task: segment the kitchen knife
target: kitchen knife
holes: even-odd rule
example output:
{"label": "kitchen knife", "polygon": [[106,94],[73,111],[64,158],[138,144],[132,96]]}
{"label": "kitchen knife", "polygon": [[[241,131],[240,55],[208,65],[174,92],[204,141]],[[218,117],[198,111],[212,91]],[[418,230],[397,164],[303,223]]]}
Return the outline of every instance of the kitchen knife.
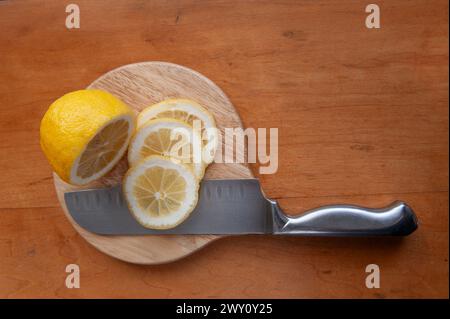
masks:
{"label": "kitchen knife", "polygon": [[413,232],[418,227],[417,218],[412,209],[406,204],[402,202],[395,202],[385,208],[373,209],[349,205],[335,205],[325,206],[308,211],[297,217],[286,215],[275,201],[266,198],[262,192],[258,179],[221,180],[204,180],[201,184],[198,204],[187,220],[173,229],[165,230],[154,230],[145,228],[138,223],[129,211],[123,195],[121,185],[110,188],[84,190],[64,193],[65,200],[70,216],[83,228],[94,233],[104,235],[147,235],[170,234],[214,234],[218,235],[263,234],[315,236],[406,236]]}

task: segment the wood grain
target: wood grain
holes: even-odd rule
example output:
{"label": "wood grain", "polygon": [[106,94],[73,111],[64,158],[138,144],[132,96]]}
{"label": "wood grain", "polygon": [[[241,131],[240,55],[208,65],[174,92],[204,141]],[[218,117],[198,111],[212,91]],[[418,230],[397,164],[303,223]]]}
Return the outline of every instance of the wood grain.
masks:
{"label": "wood grain", "polygon": [[[112,93],[138,112],[148,106],[170,98],[187,98],[196,101],[209,110],[215,119],[217,127],[223,136],[225,128],[242,128],[241,120],[234,107],[224,93],[210,80],[198,73],[188,68],[171,63],[157,62],[142,62],[119,67],[99,77],[88,88],[99,89]],[[71,218],[64,200],[64,193],[70,191],[100,187],[108,187],[120,184],[128,168],[126,155],[113,170],[102,178],[94,182],[81,187],[67,184],[54,174],[54,181],[58,199],[65,213],[80,235],[99,250],[111,256],[126,262],[148,265],[172,262],[188,255],[196,251],[211,242],[224,236],[203,235],[199,236],[177,236],[173,235],[157,236],[100,236],[83,229]],[[245,163],[218,163],[214,162],[207,168],[204,179],[225,179],[253,178],[253,174]],[[225,150],[225,145],[222,140],[221,150]]]}
{"label": "wood grain", "polygon": [[[0,168],[0,297],[80,298],[97,297],[125,298],[138,297],[285,297],[448,298],[448,57],[448,0],[376,1],[381,9],[381,30],[368,30],[364,25],[366,0],[209,1],[129,1],[77,0],[81,13],[81,29],[72,31],[65,28],[65,3],[54,0],[0,1]],[[141,266],[124,263],[103,254],[86,242],[75,230],[62,212],[54,190],[51,170],[38,146],[40,118],[52,101],[67,92],[86,87],[99,76],[119,66],[141,61],[168,61],[194,69],[211,79],[224,91],[236,107],[245,127],[277,127],[279,131],[279,169],[275,175],[258,175],[267,196],[278,199],[288,212],[293,213],[324,204],[339,202],[381,207],[395,199],[406,200],[416,211],[420,220],[420,230],[404,240],[376,239],[286,238],[256,236],[230,237],[213,243],[195,254],[177,262],[156,266]],[[366,289],[365,284],[365,265],[375,263],[381,267],[381,289]],[[65,266],[76,262],[81,268],[81,289],[65,288]]]}

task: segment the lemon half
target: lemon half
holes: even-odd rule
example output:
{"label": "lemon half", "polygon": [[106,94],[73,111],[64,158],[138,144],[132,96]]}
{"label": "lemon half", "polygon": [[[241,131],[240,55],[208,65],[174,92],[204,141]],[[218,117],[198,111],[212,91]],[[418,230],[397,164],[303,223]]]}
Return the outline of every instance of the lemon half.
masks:
{"label": "lemon half", "polygon": [[135,127],[134,113],[129,106],[111,94],[100,90],[82,90],[69,93],[56,100],[49,108],[42,119],[40,127],[40,143],[43,151],[55,172],[65,181],[71,184],[80,185],[86,184],[104,175],[111,170],[124,154]]}
{"label": "lemon half", "polygon": [[138,129],[145,125],[150,119],[166,118],[170,118],[179,120],[193,126],[195,120],[198,120],[201,125],[200,137],[202,138],[203,143],[202,143],[206,150],[203,158],[204,162],[208,164],[213,161],[215,152],[218,144],[218,135],[216,129],[216,124],[214,118],[211,113],[197,102],[187,99],[168,99],[146,108],[138,114],[137,123]]}
{"label": "lemon half", "polygon": [[123,189],[126,200],[130,210],[137,221],[145,227],[155,229],[167,229],[172,228],[184,221],[190,214],[197,204],[199,184],[198,181],[192,172],[186,165],[173,162],[171,159],[165,157],[153,155],[145,158],[129,169],[125,177],[123,185]]}

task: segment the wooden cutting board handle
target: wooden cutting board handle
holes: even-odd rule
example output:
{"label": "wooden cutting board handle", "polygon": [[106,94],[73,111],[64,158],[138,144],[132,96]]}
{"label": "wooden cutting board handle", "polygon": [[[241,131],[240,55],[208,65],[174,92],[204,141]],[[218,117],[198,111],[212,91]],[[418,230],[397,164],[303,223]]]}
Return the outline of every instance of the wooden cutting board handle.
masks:
{"label": "wooden cutting board handle", "polygon": [[[120,67],[109,72],[96,79],[88,88],[105,90],[113,94],[122,100],[138,112],[148,106],[168,98],[187,98],[195,100],[205,107],[214,115],[218,128],[223,132],[225,127],[233,128],[242,127],[241,121],[233,105],[220,88],[207,78],[195,71],[179,65],[161,62],[143,62]],[[111,236],[102,236],[86,231],[75,223],[68,212],[64,200],[64,193],[68,191],[97,187],[106,187],[120,183],[128,167],[125,156],[110,173],[101,179],[83,187],[70,185],[64,182],[54,173],[54,182],[58,199],[67,217],[82,237],[99,250],[108,255],[130,263],[143,264],[159,264],[173,261],[189,255],[222,236],[206,235]],[[212,163],[207,170],[204,178],[252,178],[253,174],[246,164],[228,164]]]}

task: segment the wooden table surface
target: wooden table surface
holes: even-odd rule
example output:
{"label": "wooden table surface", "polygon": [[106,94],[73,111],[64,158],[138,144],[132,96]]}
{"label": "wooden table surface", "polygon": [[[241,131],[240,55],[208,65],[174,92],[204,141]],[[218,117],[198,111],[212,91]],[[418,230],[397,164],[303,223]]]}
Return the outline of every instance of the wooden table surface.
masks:
{"label": "wooden table surface", "polygon": [[[0,297],[16,298],[127,297],[296,297],[366,297],[373,298],[408,297],[448,297],[448,216],[448,142],[448,0],[376,1],[381,9],[381,29],[367,29],[365,7],[370,1],[134,1],[77,0],[81,13],[81,28],[69,30],[65,27],[65,1],[0,1],[0,211]],[[118,66],[135,62],[156,60],[182,64],[202,73],[217,83],[231,99],[247,127],[279,127],[279,168],[276,174],[258,176],[268,197],[279,200],[287,212],[294,214],[319,205],[339,202],[381,207],[397,199],[406,200],[416,211],[420,220],[419,231],[403,239],[282,238],[267,236],[241,236],[220,240],[186,259],[160,266],[141,266],[124,263],[101,254],[82,239],[65,218],[56,198],[50,168],[39,147],[39,122],[49,104],[64,93],[85,87],[100,75]],[[373,263],[380,266],[381,289],[366,289],[365,266]],[[67,289],[65,267],[72,263],[79,264],[81,272],[81,289]]]}

